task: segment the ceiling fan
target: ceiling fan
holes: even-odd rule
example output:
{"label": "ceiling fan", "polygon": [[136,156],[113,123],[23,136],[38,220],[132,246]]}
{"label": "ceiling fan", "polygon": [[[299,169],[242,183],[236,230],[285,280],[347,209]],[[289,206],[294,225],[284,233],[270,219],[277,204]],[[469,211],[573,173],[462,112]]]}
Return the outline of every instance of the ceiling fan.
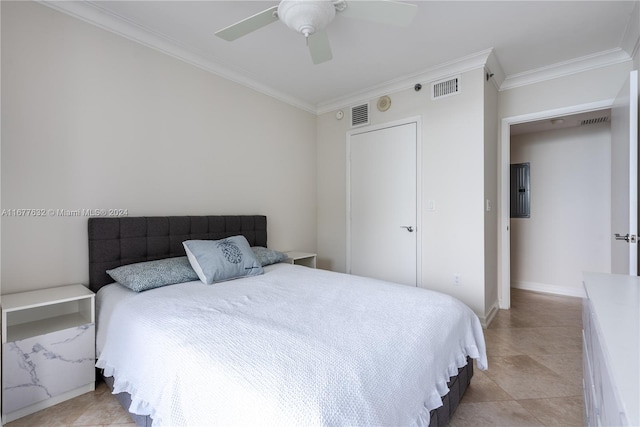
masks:
{"label": "ceiling fan", "polygon": [[230,42],[278,20],[284,22],[288,27],[305,36],[310,52],[313,63],[318,64],[332,59],[332,55],[329,40],[324,30],[337,14],[348,17],[358,18],[369,21],[398,26],[408,26],[418,10],[416,5],[390,0],[282,0],[279,4],[240,21],[216,32],[215,35]]}

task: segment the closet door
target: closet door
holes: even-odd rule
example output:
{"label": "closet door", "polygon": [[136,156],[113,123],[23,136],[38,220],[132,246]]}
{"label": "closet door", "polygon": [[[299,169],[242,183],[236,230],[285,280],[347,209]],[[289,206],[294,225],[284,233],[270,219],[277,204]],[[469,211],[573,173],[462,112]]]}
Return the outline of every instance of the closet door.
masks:
{"label": "closet door", "polygon": [[417,122],[413,122],[352,134],[349,138],[348,205],[348,254],[347,265],[349,273],[413,286],[417,285],[417,266],[418,240],[417,219],[417,167],[419,159],[417,153]]}

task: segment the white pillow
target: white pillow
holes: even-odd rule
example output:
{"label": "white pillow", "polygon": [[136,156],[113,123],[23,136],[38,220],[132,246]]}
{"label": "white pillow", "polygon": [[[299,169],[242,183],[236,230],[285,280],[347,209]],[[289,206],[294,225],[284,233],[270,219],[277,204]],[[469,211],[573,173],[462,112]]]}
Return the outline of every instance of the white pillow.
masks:
{"label": "white pillow", "polygon": [[208,284],[240,277],[258,275],[264,272],[260,263],[256,258],[246,238],[240,235],[218,240],[190,240],[182,242],[192,267],[202,282]]}

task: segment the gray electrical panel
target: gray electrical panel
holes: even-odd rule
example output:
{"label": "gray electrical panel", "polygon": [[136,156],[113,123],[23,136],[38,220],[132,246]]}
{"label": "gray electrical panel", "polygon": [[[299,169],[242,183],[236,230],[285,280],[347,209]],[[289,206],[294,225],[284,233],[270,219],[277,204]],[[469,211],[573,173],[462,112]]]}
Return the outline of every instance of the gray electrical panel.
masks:
{"label": "gray electrical panel", "polygon": [[511,218],[530,218],[530,164],[528,163],[510,164],[511,169],[510,192],[511,196],[510,207]]}

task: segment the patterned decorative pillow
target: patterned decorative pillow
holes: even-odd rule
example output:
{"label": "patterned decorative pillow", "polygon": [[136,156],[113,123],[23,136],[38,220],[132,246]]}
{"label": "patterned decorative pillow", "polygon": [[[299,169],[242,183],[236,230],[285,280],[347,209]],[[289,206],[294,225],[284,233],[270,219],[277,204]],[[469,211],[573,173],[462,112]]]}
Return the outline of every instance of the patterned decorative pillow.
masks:
{"label": "patterned decorative pillow", "polygon": [[125,265],[106,271],[115,281],[128,288],[136,292],[140,292],[158,287],[197,280],[198,276],[188,261],[187,257],[176,257],[158,260]]}
{"label": "patterned decorative pillow", "polygon": [[253,251],[257,259],[263,267],[269,265],[281,262],[287,259],[287,254],[274,250],[263,247],[256,246],[251,248]]}
{"label": "patterned decorative pillow", "polygon": [[208,284],[246,276],[258,275],[263,273],[262,266],[255,256],[245,237],[240,235],[218,240],[189,240],[183,242],[189,262],[202,282]]}

